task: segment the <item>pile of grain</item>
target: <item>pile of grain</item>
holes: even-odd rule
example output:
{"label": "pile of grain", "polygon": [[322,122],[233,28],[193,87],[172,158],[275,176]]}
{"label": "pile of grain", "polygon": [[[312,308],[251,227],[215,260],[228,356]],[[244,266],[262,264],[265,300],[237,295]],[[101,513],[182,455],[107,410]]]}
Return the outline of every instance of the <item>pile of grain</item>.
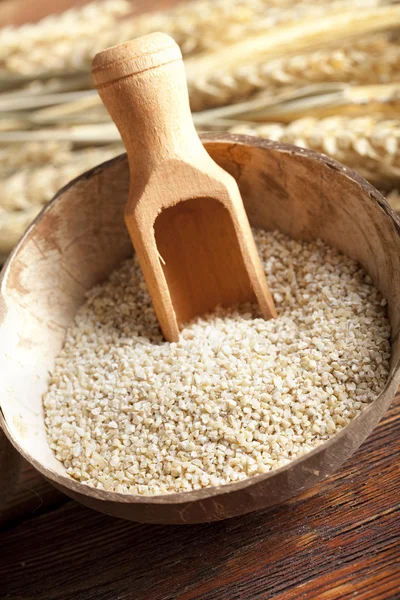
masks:
{"label": "pile of grain", "polygon": [[257,230],[255,237],[279,314],[278,320],[265,321],[250,307],[231,313],[221,310],[191,323],[182,331],[179,343],[163,342],[137,260],[127,261],[103,284],[91,290],[67,335],[64,347],[57,361],[44,401],[48,437],[51,447],[70,475],[79,481],[100,489],[147,495],[184,491],[236,481],[283,466],[337,433],[379,394],[387,379],[390,353],[389,338],[390,331],[384,300],[359,265],[321,242],[309,243],[296,242],[277,232],[269,233]]}

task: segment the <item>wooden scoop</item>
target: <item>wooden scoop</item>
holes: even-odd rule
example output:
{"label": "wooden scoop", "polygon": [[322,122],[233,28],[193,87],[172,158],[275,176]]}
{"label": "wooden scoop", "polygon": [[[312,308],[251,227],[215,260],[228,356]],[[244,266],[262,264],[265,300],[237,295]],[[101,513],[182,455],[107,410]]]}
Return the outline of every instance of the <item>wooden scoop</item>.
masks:
{"label": "wooden scoop", "polygon": [[130,192],[125,211],[125,220],[143,272],[163,334],[168,341],[178,341],[180,326],[194,317],[205,313],[220,305],[226,307],[240,303],[257,302],[265,318],[275,317],[276,313],[236,181],[213,161],[202,145],[194,126],[190,110],[184,67],[179,47],[167,34],[156,33],[108,49],[96,55],[93,61],[93,80],[103,101],[119,130],[127,151],[130,170]]}

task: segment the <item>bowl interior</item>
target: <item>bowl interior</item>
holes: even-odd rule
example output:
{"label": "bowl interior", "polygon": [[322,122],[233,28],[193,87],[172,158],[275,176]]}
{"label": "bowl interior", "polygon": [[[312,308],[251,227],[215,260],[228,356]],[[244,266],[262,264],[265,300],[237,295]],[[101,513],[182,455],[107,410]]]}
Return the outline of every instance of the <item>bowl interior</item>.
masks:
{"label": "bowl interior", "polygon": [[[47,443],[43,419],[42,395],[47,386],[48,374],[61,347],[66,329],[83,301],[85,292],[95,284],[105,279],[120,262],[132,253],[131,243],[124,225],[123,214],[129,186],[129,174],[126,158],[122,156],[85,174],[63,189],[28,231],[4,269],[0,300],[0,369],[1,375],[0,404],[6,431],[21,452],[35,464],[61,476],[65,473],[64,467],[55,458]],[[392,329],[391,379],[393,383],[399,357],[400,238],[398,222],[382,197],[362,180],[327,158],[287,146],[243,138],[215,137],[204,141],[208,150],[214,159],[237,179],[251,224],[269,230],[277,229],[294,238],[308,240],[319,238],[360,262],[368,272],[389,303],[389,313]]]}

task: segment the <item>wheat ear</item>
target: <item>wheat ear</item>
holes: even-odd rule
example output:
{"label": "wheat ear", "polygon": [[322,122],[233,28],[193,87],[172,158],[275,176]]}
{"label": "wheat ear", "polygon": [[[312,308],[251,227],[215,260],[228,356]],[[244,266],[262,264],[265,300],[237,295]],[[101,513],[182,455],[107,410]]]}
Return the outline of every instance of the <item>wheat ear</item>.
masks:
{"label": "wheat ear", "polygon": [[384,121],[371,117],[352,118],[339,116],[335,116],[321,120],[310,118],[299,119],[287,125],[278,123],[258,124],[248,124],[238,125],[230,129],[231,132],[259,136],[315,150],[328,155],[359,172],[373,183],[394,186],[400,181],[400,120],[390,120]]}
{"label": "wheat ear", "polygon": [[[394,189],[387,193],[386,194],[386,198],[390,204],[391,206],[396,212],[400,212],[400,193],[398,189]],[[384,194],[385,196],[385,192],[383,192]]]}
{"label": "wheat ear", "polygon": [[107,146],[103,148],[90,148],[71,153],[68,160],[59,164],[48,164],[27,168],[19,169],[12,173],[5,172],[0,183],[0,207],[8,211],[13,210],[24,210],[34,205],[42,205],[49,201],[61,187],[83,172],[123,152],[122,144]]}
{"label": "wheat ear", "polygon": [[265,90],[270,95],[277,94],[283,89],[305,86],[311,83],[328,82],[344,82],[358,84],[383,83],[400,80],[400,44],[393,42],[388,34],[378,34],[344,44],[341,48],[323,49],[314,52],[270,60],[239,67],[231,73],[224,73],[221,69],[206,79],[202,78],[196,79],[190,76],[190,61],[188,67],[192,111],[197,111],[238,102],[245,100],[255,93]]}
{"label": "wheat ear", "polygon": [[186,63],[189,85],[198,85],[202,81],[207,82],[211,76],[220,73],[230,75],[236,71],[238,65],[247,66],[275,59],[279,59],[331,47],[336,48],[346,42],[384,31],[393,30],[400,27],[400,4],[367,8],[363,10],[351,8],[343,9],[328,13],[317,19],[304,19],[293,23],[277,26],[273,30],[241,40],[236,43],[218,50],[189,58]]}
{"label": "wheat ear", "polygon": [[103,48],[149,33],[160,30],[170,34],[180,45],[185,55],[221,48],[247,36],[269,32],[271,28],[286,23],[294,23],[302,20],[315,21],[327,14],[338,13],[351,7],[358,12],[386,4],[386,0],[340,0],[317,2],[310,0],[284,0],[280,2],[273,0],[198,0],[183,3],[163,12],[146,14],[139,17],[129,16],[132,6],[128,0],[108,0],[102,3],[94,3],[65,12],[61,17],[49,17],[34,25],[28,25],[17,28],[7,28],[0,31],[0,71],[5,79],[8,74],[27,74],[38,76],[51,73],[89,71],[93,55]]}
{"label": "wheat ear", "polygon": [[37,215],[42,207],[39,206],[33,206],[26,210],[22,211],[7,211],[0,209],[0,265],[3,261],[18,241],[26,229]]}

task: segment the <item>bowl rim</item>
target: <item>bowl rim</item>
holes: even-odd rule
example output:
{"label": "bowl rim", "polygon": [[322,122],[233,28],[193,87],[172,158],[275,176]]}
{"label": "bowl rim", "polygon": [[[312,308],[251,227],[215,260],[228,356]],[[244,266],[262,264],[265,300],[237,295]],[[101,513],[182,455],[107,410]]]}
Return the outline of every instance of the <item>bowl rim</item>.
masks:
{"label": "bowl rim", "polygon": [[[218,486],[211,486],[197,490],[154,495],[144,495],[123,493],[98,489],[77,481],[68,475],[61,475],[51,469],[45,467],[28,453],[10,431],[0,404],[0,424],[6,436],[17,451],[37,470],[48,480],[77,494],[90,497],[97,500],[127,504],[164,505],[180,505],[234,493],[249,488],[273,478],[325,452],[338,442],[346,440],[349,432],[376,410],[376,404],[383,401],[388,406],[393,399],[400,384],[400,358],[391,369],[385,386],[373,402],[336,434],[310,451],[279,468],[238,481]],[[216,143],[236,145],[245,145],[268,150],[275,150],[293,155],[307,157],[341,173],[359,185],[363,191],[373,198],[393,223],[400,238],[400,219],[382,194],[355,171],[346,167],[337,161],[319,152],[254,136],[225,133],[201,133],[200,137],[203,143],[211,145]],[[24,245],[37,223],[41,221],[63,195],[68,190],[80,182],[86,180],[119,162],[127,161],[127,153],[123,153],[86,171],[63,186],[42,209],[27,229],[9,256],[0,274],[0,301],[3,297],[3,291],[8,272],[14,259]],[[365,441],[366,436],[359,442],[358,447]],[[0,306],[0,324],[1,322],[1,304]],[[346,455],[342,462],[346,460]]]}

